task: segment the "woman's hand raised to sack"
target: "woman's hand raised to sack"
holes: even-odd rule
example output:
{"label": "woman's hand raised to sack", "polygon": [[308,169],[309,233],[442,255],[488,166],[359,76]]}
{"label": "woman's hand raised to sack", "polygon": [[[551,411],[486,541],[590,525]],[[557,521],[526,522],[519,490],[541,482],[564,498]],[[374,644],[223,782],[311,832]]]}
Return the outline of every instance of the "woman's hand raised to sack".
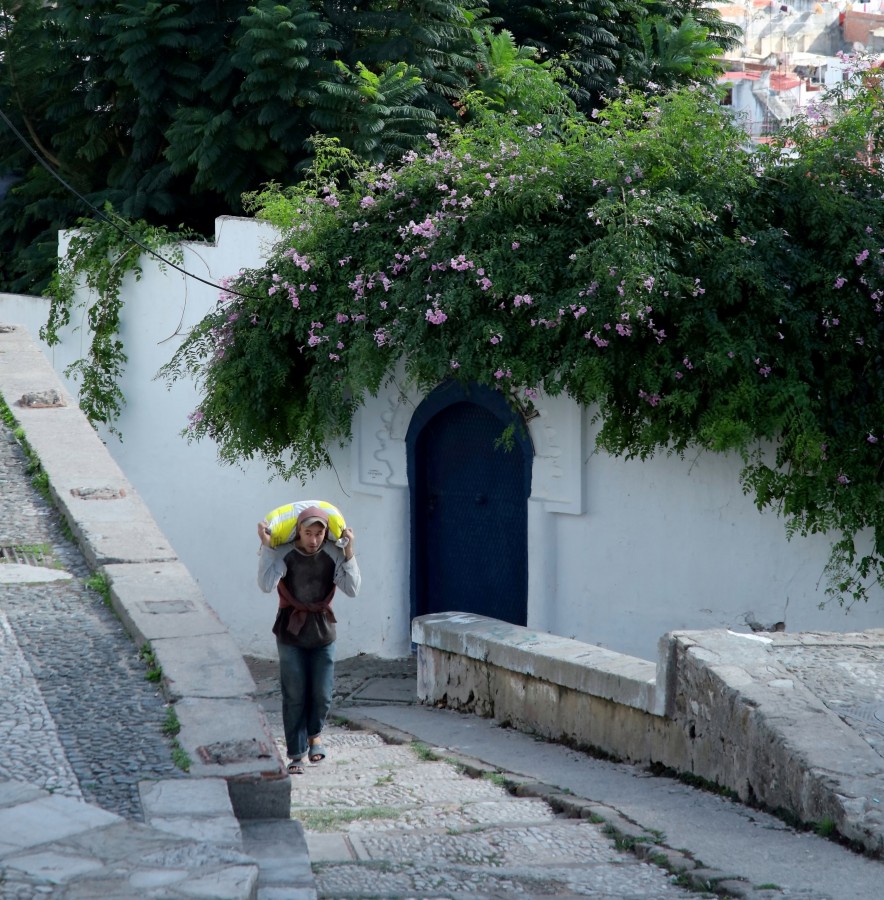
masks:
{"label": "woman's hand raised to sack", "polygon": [[271,546],[271,533],[266,521],[263,520],[257,524],[259,538],[263,546],[270,548]]}

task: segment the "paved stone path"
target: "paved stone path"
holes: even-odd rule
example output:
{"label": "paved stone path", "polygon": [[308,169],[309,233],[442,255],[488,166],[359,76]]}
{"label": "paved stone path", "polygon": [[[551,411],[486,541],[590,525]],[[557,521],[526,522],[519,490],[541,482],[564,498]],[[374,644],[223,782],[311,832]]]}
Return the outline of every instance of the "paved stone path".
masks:
{"label": "paved stone path", "polygon": [[438,898],[524,896],[533,897],[591,896],[598,898],[680,898],[696,895],[676,885],[667,871],[619,848],[598,823],[557,815],[543,799],[512,796],[504,785],[489,778],[472,778],[452,763],[416,746],[386,744],[378,734],[331,727],[326,736],[329,758],[294,779],[292,814],[303,826],[320,898],[408,897]]}
{"label": "paved stone path", "polygon": [[[413,703],[415,688],[414,661],[356,658],[338,663],[333,708],[323,741],[328,751],[327,759],[292,779],[292,815],[304,828],[318,896],[335,900],[350,898],[418,898],[430,900],[516,896],[537,898],[588,896],[612,900],[683,898],[714,895],[681,887],[667,870],[618,845],[601,823],[557,813],[543,798],[516,795],[491,769],[478,773],[418,742],[392,743],[374,730],[357,728],[348,722],[348,707],[360,701],[363,687],[382,678],[384,695]],[[247,658],[273,733],[284,754],[276,663]]]}

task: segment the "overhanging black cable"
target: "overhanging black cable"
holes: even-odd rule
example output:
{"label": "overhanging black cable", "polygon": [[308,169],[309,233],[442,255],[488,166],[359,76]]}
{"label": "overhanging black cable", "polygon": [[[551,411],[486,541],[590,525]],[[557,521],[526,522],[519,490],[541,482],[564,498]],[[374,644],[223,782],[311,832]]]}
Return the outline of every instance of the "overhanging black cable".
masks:
{"label": "overhanging black cable", "polygon": [[90,202],[52,168],[36,151],[0,107],[0,117],[22,144],[46,170],[61,184],[102,219],[114,228],[128,240],[166,265],[184,275],[223,292],[247,299],[261,299],[254,295],[247,295],[204,279],[186,270],[142,242],[123,228],[103,211]]}

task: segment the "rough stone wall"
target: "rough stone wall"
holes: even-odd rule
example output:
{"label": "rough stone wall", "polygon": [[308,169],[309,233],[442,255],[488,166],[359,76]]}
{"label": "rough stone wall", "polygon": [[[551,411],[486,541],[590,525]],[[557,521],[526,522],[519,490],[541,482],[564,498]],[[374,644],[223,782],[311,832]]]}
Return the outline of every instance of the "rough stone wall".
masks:
{"label": "rough stone wall", "polygon": [[744,665],[721,665],[687,641],[679,641],[677,648],[673,720],[685,737],[686,758],[673,761],[673,768],[734,792],[745,803],[777,811],[804,822],[819,822],[829,818],[846,837],[850,830],[835,779],[813,762],[810,746],[834,729],[839,751],[848,754],[852,736],[845,725],[842,733],[823,707],[811,694],[780,676],[775,666],[767,666],[769,681],[747,676]]}
{"label": "rough stone wall", "polygon": [[685,744],[680,731],[670,720],[641,710],[477,660],[425,646],[418,646],[418,696],[428,703],[492,718],[518,730],[635,763],[671,765],[667,760],[684,756]]}

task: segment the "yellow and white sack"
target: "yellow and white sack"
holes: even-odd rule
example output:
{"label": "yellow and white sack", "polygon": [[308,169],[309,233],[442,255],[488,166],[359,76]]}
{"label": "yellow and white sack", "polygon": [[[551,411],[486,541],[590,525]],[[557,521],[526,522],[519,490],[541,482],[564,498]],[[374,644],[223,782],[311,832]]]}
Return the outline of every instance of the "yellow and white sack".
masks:
{"label": "yellow and white sack", "polygon": [[265,518],[271,537],[271,547],[275,548],[294,541],[296,534],[298,517],[306,509],[310,507],[316,507],[328,511],[328,531],[335,544],[339,547],[347,546],[348,538],[342,538],[342,533],[346,526],[343,516],[338,508],[329,502],[316,500],[301,500],[281,506],[271,511]]}

